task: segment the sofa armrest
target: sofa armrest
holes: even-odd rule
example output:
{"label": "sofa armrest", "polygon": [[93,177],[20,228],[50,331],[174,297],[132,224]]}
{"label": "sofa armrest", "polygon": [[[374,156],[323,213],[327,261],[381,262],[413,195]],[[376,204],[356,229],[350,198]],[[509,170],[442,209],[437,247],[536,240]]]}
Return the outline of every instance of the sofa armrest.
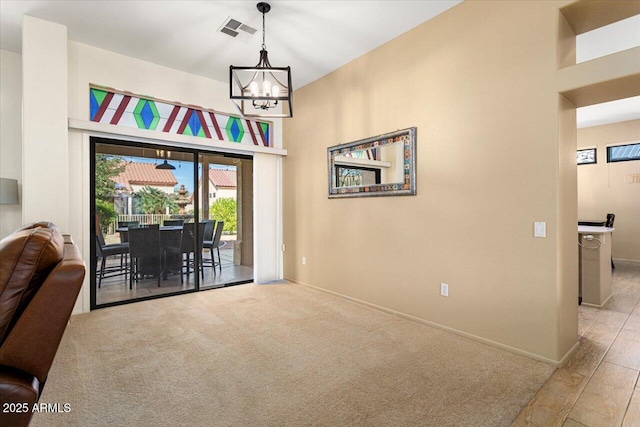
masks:
{"label": "sofa armrest", "polygon": [[47,277],[38,291],[24,311],[0,349],[0,365],[6,365],[26,372],[35,376],[41,383],[45,381],[63,335],[83,282],[85,274],[85,265],[76,246],[69,239],[64,246],[64,258]]}
{"label": "sofa armrest", "polygon": [[39,382],[34,376],[12,368],[4,366],[0,366],[0,404],[2,404],[2,410],[0,413],[0,424],[5,426],[20,427],[28,425],[32,416],[33,405],[38,401],[39,395]]}

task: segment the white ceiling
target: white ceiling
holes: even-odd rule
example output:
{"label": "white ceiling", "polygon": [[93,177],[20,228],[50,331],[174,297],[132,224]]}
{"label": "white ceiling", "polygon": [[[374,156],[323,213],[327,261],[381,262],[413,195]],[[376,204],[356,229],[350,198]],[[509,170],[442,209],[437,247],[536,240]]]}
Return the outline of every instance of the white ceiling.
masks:
{"label": "white ceiling", "polygon": [[[227,82],[229,75],[229,65],[254,65],[258,63],[260,47],[262,42],[262,16],[256,7],[257,1],[64,1],[12,1],[0,0],[0,48],[21,52],[21,19],[24,14],[65,25],[68,29],[68,37],[72,40],[217,80]],[[283,1],[268,1],[272,10],[266,14],[266,44],[272,66],[291,66],[294,88],[300,88],[461,2],[460,1]],[[218,31],[228,16],[247,24],[259,30],[246,41],[240,41]]]}
{"label": "white ceiling", "polygon": [[[226,82],[229,75],[229,65],[255,65],[258,61],[261,39],[261,15],[257,10],[255,0],[234,1],[78,0],[20,1],[0,0],[0,49],[21,52],[21,21],[24,14],[67,26],[69,39],[187,72]],[[294,89],[302,87],[460,3],[456,0],[334,1],[311,1],[271,0],[271,12],[266,14],[266,44],[272,66],[291,66]],[[640,96],[621,103],[578,108],[578,127],[640,118]],[[218,32],[229,16],[259,30],[254,35],[243,41]],[[639,37],[636,22],[632,22],[624,28],[603,33],[606,40]],[[589,56],[591,49],[602,49],[587,36],[580,36],[578,43],[582,50],[579,54]]]}

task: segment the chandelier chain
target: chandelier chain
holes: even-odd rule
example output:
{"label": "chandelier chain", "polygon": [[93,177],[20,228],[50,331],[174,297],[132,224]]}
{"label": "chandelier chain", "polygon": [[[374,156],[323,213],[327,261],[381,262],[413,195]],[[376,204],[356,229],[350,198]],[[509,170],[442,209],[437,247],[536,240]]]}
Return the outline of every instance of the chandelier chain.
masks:
{"label": "chandelier chain", "polygon": [[263,50],[266,50],[265,35],[265,12],[262,12],[262,46],[261,46]]}

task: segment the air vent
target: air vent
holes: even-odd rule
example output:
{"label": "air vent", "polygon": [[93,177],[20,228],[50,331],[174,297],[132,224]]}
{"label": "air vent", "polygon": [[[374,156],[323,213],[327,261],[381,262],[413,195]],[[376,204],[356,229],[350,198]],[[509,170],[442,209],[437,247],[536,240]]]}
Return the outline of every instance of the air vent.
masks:
{"label": "air vent", "polygon": [[223,33],[233,37],[236,37],[238,34],[238,32],[232,30],[226,27],[223,27],[220,31]]}
{"label": "air vent", "polygon": [[239,28],[240,28],[240,30],[244,31],[252,35],[257,31],[256,29],[245,24],[241,24]]}
{"label": "air vent", "polygon": [[225,26],[225,28],[229,28],[235,30],[241,25],[242,25],[241,22],[238,21],[234,19],[229,19],[229,20]]}
{"label": "air vent", "polygon": [[229,17],[223,22],[219,30],[217,30],[238,40],[245,41],[249,39],[257,30],[251,26],[236,19]]}

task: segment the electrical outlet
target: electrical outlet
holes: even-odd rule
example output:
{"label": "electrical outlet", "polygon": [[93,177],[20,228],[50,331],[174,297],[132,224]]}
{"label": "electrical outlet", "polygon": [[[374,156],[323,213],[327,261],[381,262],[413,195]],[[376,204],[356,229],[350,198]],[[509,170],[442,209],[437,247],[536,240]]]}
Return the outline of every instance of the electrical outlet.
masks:
{"label": "electrical outlet", "polygon": [[301,259],[301,261],[302,265],[306,265],[307,263],[306,255],[305,257],[304,255]]}
{"label": "electrical outlet", "polygon": [[442,296],[448,297],[448,293],[449,285],[445,283],[441,283],[440,290],[441,297]]}
{"label": "electrical outlet", "polygon": [[286,250],[285,244],[282,244],[282,252],[285,252]]}

